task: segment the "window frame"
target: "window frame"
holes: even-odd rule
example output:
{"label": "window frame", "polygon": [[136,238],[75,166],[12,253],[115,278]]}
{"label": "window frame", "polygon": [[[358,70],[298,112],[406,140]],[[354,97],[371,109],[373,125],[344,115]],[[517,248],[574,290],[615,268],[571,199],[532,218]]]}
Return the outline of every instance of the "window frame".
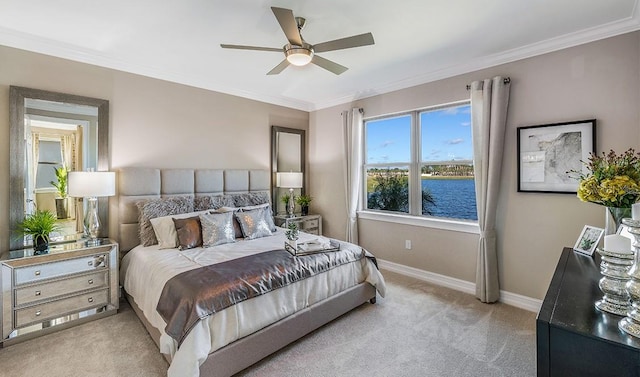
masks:
{"label": "window frame", "polygon": [[[423,163],[422,158],[422,142],[420,114],[424,112],[434,111],[472,104],[469,99],[459,101],[394,113],[375,116],[363,119],[362,142],[363,159],[362,170],[362,191],[359,203],[358,217],[362,219],[380,221],[470,233],[479,234],[478,220],[456,219],[426,215],[422,215],[422,190],[416,179],[420,174]],[[367,122],[406,116],[410,115],[410,161],[395,161],[388,163],[367,163]],[[365,208],[367,204],[367,169],[372,168],[388,168],[409,166],[408,180],[409,190],[409,213]]]}

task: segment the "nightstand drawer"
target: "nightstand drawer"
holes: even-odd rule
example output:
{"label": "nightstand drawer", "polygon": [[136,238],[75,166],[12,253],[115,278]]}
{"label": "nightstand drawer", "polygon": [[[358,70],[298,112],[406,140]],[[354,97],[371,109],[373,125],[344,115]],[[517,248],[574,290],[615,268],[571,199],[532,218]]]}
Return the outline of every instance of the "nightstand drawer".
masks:
{"label": "nightstand drawer", "polygon": [[18,285],[72,274],[90,271],[99,268],[103,268],[107,267],[107,254],[92,256],[72,259],[56,262],[17,268],[14,271],[15,284]]}
{"label": "nightstand drawer", "polygon": [[51,319],[59,317],[69,313],[80,311],[105,305],[108,303],[108,289],[101,290],[67,298],[60,300],[33,306],[28,308],[15,310],[15,322],[17,328],[33,323],[41,322],[47,319]]}
{"label": "nightstand drawer", "polygon": [[15,290],[15,306],[19,306],[59,296],[67,295],[72,293],[90,289],[107,287],[108,283],[107,270],[83,276],[76,276],[68,279],[44,283],[27,287],[21,288]]}
{"label": "nightstand drawer", "polygon": [[318,228],[319,220],[319,219],[315,218],[317,219],[304,220],[302,223],[302,229],[314,229]]}

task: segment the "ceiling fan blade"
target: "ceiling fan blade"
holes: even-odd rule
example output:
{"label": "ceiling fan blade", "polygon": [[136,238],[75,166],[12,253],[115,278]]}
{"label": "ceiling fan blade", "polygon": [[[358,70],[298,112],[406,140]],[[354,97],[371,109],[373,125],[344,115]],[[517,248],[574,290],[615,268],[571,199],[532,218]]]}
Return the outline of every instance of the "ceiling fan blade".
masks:
{"label": "ceiling fan blade", "polygon": [[285,59],[270,71],[266,74],[269,75],[275,75],[281,73],[284,69],[288,67],[290,63],[289,64],[288,60]]}
{"label": "ceiling fan blade", "polygon": [[373,37],[371,33],[362,34],[353,36],[320,43],[313,46],[314,52],[318,53],[337,50],[370,45],[372,45],[375,43]]}
{"label": "ceiling fan blade", "polygon": [[226,44],[220,44],[221,48],[234,49],[250,50],[263,51],[284,52],[282,48],[280,48],[260,47],[254,46],[234,45]]}
{"label": "ceiling fan blade", "polygon": [[292,10],[283,8],[271,7],[272,11],[280,25],[290,44],[300,46],[302,46],[302,39],[299,32]]}
{"label": "ceiling fan blade", "polygon": [[348,70],[348,68],[327,59],[321,57],[317,55],[314,55],[311,62],[322,68],[323,68],[337,75],[341,74]]}

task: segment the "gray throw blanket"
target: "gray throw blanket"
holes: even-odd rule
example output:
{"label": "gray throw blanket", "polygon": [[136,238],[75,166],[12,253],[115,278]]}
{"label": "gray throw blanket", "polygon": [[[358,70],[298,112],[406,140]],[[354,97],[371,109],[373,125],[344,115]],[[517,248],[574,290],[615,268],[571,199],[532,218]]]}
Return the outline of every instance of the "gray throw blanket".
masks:
{"label": "gray throw blanket", "polygon": [[365,251],[361,249],[356,250],[345,249],[334,252],[315,254],[295,257],[285,250],[275,250],[256,254],[184,272],[173,277],[165,284],[156,309],[167,324],[165,332],[180,344],[198,321],[224,309],[248,299],[261,295],[341,265],[360,260],[365,256]]}

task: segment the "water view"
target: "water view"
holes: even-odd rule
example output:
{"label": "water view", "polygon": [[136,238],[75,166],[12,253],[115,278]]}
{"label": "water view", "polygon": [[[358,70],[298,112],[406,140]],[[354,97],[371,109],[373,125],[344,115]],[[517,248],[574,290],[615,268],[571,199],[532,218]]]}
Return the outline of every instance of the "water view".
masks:
{"label": "water view", "polygon": [[475,195],[475,186],[473,178],[455,179],[446,179],[428,178],[422,180],[422,188],[428,189],[431,193],[435,201],[436,206],[429,206],[433,216],[456,219],[477,220],[477,215]]}

